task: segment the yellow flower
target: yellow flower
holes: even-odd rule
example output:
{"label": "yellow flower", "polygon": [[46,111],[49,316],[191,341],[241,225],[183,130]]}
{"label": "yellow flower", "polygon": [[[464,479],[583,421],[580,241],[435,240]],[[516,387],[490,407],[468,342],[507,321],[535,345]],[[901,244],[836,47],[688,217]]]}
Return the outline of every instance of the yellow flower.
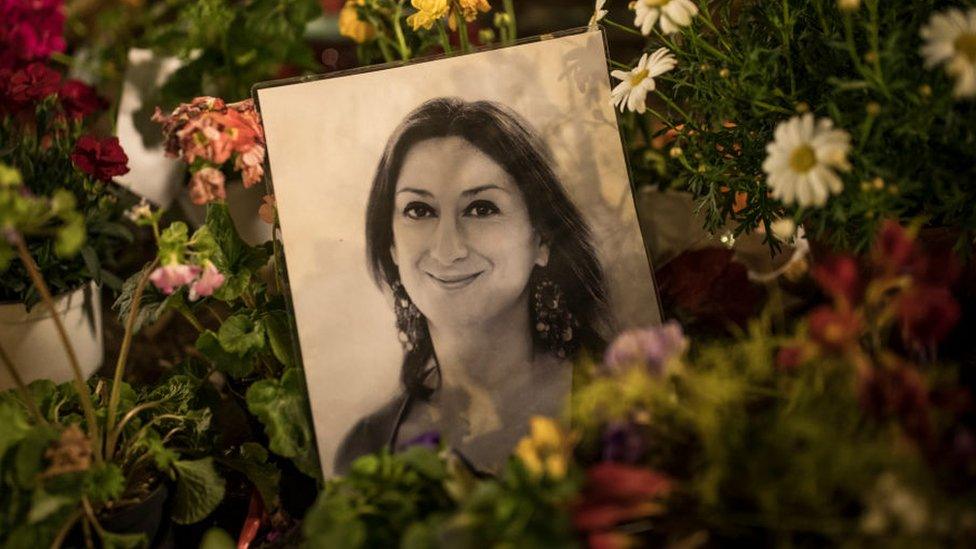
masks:
{"label": "yellow flower", "polygon": [[347,37],[360,44],[373,39],[375,35],[375,29],[373,25],[360,19],[356,7],[365,5],[366,0],[347,0],[339,14],[338,22],[340,34]]}
{"label": "yellow flower", "polygon": [[[458,5],[461,10],[461,14],[467,22],[473,22],[477,17],[479,11],[486,13],[490,11],[491,7],[488,0],[458,0]],[[457,30],[457,21],[455,9],[452,8],[448,21],[449,26],[452,31]]]}
{"label": "yellow flower", "polygon": [[528,472],[535,477],[545,476],[554,479],[562,479],[567,473],[571,457],[573,444],[572,438],[562,431],[554,420],[540,416],[536,416],[530,419],[530,435],[520,440],[515,449],[515,454],[522,462]]}
{"label": "yellow flower", "polygon": [[419,11],[407,17],[407,22],[415,31],[421,28],[425,29],[429,29],[440,19],[447,15],[450,9],[450,5],[449,0],[411,0],[411,5]]}

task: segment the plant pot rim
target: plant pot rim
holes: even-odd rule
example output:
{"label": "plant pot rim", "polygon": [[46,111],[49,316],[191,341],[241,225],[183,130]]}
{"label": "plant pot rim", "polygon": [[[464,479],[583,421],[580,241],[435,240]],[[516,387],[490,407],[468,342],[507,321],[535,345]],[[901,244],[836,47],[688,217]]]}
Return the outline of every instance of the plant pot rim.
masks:
{"label": "plant pot rim", "polygon": [[[71,310],[84,306],[84,301],[80,300],[76,303],[70,303],[68,297],[91,286],[95,292],[101,290],[101,285],[96,283],[94,279],[89,279],[73,288],[57,294],[53,296],[54,301],[59,313],[63,314]],[[18,300],[0,300],[0,309],[19,306],[24,315],[33,313],[34,309],[40,307],[44,308],[42,303],[35,304],[31,311],[27,311],[23,302]],[[8,322],[0,320],[0,324],[7,325],[38,321],[50,317],[50,314],[44,309],[41,318],[29,319],[23,319],[13,322]]]}

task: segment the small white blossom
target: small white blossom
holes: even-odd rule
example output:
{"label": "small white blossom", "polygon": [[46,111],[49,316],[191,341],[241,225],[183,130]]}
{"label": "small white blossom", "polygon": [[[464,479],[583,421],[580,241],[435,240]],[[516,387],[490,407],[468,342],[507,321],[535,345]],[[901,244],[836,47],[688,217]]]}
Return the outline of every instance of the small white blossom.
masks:
{"label": "small white blossom", "polygon": [[933,14],[926,25],[921,28],[920,35],[926,41],[920,51],[925,60],[925,67],[930,69],[938,65],[944,65],[948,74],[955,78],[954,95],[958,98],[976,98],[976,8],[970,8],[966,13],[959,9],[954,8],[943,12]]}
{"label": "small white blossom", "polygon": [[625,108],[643,114],[646,109],[646,97],[649,92],[654,90],[656,86],[654,78],[673,69],[676,65],[677,61],[667,48],[660,48],[650,55],[644,52],[636,67],[629,71],[617,70],[612,71],[611,76],[621,81],[611,92],[611,102],[623,112]]}
{"label": "small white blossom", "polygon": [[662,33],[671,34],[679,31],[683,27],[690,25],[693,17],[698,14],[699,8],[692,0],[634,0],[633,7],[636,13],[634,25],[638,27],[643,35],[649,35],[655,23],[659,21]]}
{"label": "small white blossom", "polygon": [[787,243],[791,240],[796,232],[797,228],[795,221],[787,217],[776,219],[771,223],[770,228],[773,236],[782,242]]}
{"label": "small white blossom", "polygon": [[596,0],[593,14],[587,26],[593,27],[607,15],[608,10],[603,9],[605,4],[607,0]]}
{"label": "small white blossom", "polygon": [[847,157],[850,147],[850,136],[846,131],[834,129],[831,119],[821,119],[815,123],[813,115],[809,113],[781,122],[776,128],[773,141],[766,146],[767,157],[762,166],[767,175],[767,182],[773,197],[787,204],[797,203],[801,206],[823,206],[830,195],[840,193],[843,188],[843,183],[835,170],[846,171],[850,169]]}
{"label": "small white blossom", "polygon": [[146,198],[142,198],[141,201],[124,212],[125,216],[134,223],[138,223],[144,220],[148,220],[152,218],[152,209],[150,204]]}

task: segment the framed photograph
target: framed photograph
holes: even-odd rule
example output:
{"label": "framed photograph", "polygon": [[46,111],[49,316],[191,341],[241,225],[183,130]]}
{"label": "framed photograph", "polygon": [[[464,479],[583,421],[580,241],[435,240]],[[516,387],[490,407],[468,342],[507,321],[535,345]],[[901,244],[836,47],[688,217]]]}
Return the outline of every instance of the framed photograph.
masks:
{"label": "framed photograph", "polygon": [[255,86],[266,133],[270,177],[277,205],[290,294],[324,475],[342,473],[358,455],[439,437],[476,469],[491,472],[499,470],[535,415],[560,415],[571,390],[573,363],[584,351],[598,357],[609,338],[623,328],[660,323],[658,296],[637,219],[625,155],[611,102],[604,36],[600,30],[583,29],[475,53]]}

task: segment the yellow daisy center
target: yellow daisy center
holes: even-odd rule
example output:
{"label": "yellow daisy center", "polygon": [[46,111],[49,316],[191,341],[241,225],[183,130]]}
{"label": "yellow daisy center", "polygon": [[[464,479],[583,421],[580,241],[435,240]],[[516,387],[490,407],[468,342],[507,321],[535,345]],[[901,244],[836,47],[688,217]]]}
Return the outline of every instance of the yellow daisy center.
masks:
{"label": "yellow daisy center", "polygon": [[954,42],[954,46],[957,52],[961,53],[971,63],[976,63],[976,33],[964,33],[959,35]]}
{"label": "yellow daisy center", "polygon": [[811,146],[804,144],[794,150],[790,157],[789,163],[791,168],[796,172],[801,173],[805,173],[811,170],[817,164],[816,152]]}
{"label": "yellow daisy center", "polygon": [[644,0],[644,4],[649,7],[662,7],[668,4],[672,0]]}
{"label": "yellow daisy center", "polygon": [[648,77],[649,73],[649,69],[644,69],[631,75],[630,79],[630,83],[632,87],[639,84]]}

